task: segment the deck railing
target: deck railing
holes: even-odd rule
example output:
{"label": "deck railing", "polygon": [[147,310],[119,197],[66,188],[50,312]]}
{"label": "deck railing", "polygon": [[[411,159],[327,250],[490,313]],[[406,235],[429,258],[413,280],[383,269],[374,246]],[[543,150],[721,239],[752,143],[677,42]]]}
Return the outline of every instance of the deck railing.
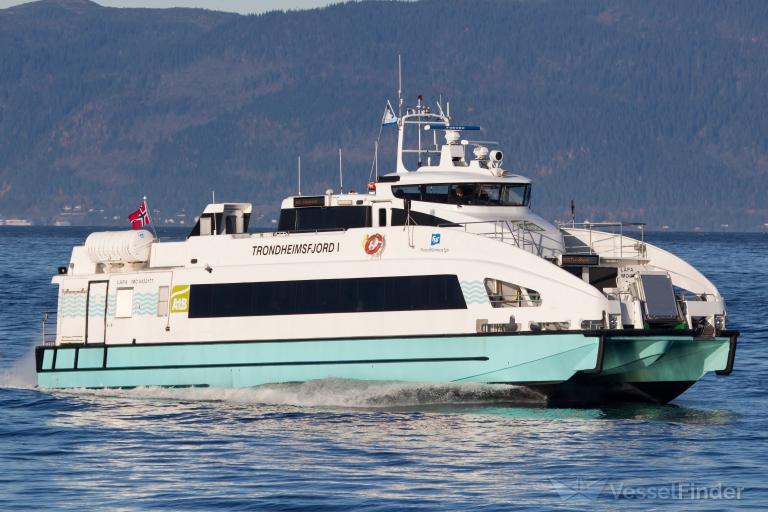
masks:
{"label": "deck railing", "polygon": [[56,337],[57,311],[42,312],[41,325],[41,333],[42,343],[45,345],[51,345],[55,343]]}
{"label": "deck railing", "polygon": [[466,232],[494,239],[504,243],[508,243],[538,256],[546,258],[556,258],[562,254],[562,240],[548,235],[539,227],[526,221],[515,221],[497,220],[495,221],[477,221],[453,223],[439,224],[438,227],[460,229]]}
{"label": "deck railing", "polygon": [[[628,258],[645,259],[647,254],[644,238],[645,223],[625,222],[601,222],[593,223],[589,222],[577,223],[557,223],[563,234],[567,255],[584,255],[599,254],[605,258]],[[637,238],[625,238],[629,234]]]}
{"label": "deck railing", "polygon": [[516,307],[536,307],[542,305],[542,300],[538,294],[532,294],[527,298],[520,294],[507,295],[499,294],[489,294],[489,300],[493,308]]}

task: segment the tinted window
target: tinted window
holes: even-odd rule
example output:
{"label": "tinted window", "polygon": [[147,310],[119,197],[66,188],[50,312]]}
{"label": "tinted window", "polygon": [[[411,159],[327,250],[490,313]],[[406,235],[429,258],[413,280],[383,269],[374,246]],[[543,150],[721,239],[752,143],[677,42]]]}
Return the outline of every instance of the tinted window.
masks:
{"label": "tinted window", "polygon": [[502,185],[501,194],[499,204],[505,206],[526,206],[529,204],[530,196],[530,184],[518,184],[516,185]]}
{"label": "tinted window", "polygon": [[476,203],[475,197],[477,193],[478,186],[471,183],[464,183],[460,184],[455,184],[451,185],[449,195],[449,202],[455,204],[470,205]]}
{"label": "tinted window", "polygon": [[244,283],[206,284],[191,285],[189,308],[189,318],[200,318],[339,313],[462,309],[467,309],[457,276],[451,275],[388,277]]}
{"label": "tinted window", "polygon": [[402,199],[421,200],[421,186],[417,185],[410,185],[406,186],[392,186],[392,192],[394,196]]}
{"label": "tinted window", "polygon": [[495,205],[499,204],[501,186],[492,184],[484,184],[479,186],[476,198],[477,205]]}
{"label": "tinted window", "polygon": [[[449,226],[454,226],[456,225],[447,220],[428,214],[411,210],[410,213],[412,224],[424,226],[436,226],[440,225]],[[392,209],[391,220],[391,226],[404,226],[406,218],[405,210],[401,209]]]}
{"label": "tinted window", "polygon": [[371,208],[367,206],[339,206],[335,207],[317,207],[282,209],[278,226],[279,231],[306,231],[332,229],[345,229],[371,226]]}
{"label": "tinted window", "polygon": [[530,184],[488,184],[466,183],[456,183],[454,184],[439,184],[415,185],[392,187],[393,195],[399,198],[428,202],[467,205],[498,206],[528,206],[530,198]]}
{"label": "tinted window", "polygon": [[425,187],[424,201],[430,202],[443,203],[447,203],[448,199],[450,184],[431,184],[423,186]]}

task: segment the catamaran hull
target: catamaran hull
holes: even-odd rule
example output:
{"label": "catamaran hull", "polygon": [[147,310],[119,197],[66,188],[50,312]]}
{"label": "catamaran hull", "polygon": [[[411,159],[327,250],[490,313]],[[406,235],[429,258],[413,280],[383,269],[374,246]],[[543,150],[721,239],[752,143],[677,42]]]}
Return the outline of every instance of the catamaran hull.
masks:
{"label": "catamaran hull", "polygon": [[667,403],[675,399],[708,373],[713,372],[721,376],[729,376],[733,368],[737,343],[738,332],[724,331],[714,338],[699,339],[691,332],[681,333],[673,331],[666,334],[644,332],[640,331],[629,335],[605,334],[602,341],[603,353],[598,370],[593,372],[580,372],[565,382],[530,386],[539,392],[546,395],[551,405],[587,405],[597,403],[636,402]]}
{"label": "catamaran hull", "polygon": [[648,336],[643,334],[619,335],[591,332],[566,332],[562,333],[524,333],[340,339],[113,345],[71,345],[38,347],[36,354],[39,388],[126,388],[144,386],[186,387],[197,386],[230,388],[331,378],[390,381],[500,383],[524,385],[543,392],[552,404],[637,399],[635,388],[646,386],[646,400],[668,402],[709,371],[731,372],[737,334],[724,335],[711,340],[697,340],[690,334]]}

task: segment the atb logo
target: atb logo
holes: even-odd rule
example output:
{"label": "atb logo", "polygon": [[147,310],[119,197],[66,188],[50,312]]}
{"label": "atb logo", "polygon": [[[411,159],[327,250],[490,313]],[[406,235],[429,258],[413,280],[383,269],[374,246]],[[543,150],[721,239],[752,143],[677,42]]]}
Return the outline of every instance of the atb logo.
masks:
{"label": "atb logo", "polygon": [[184,313],[188,312],[189,306],[189,297],[190,285],[177,285],[173,287],[170,299],[171,305],[171,313]]}

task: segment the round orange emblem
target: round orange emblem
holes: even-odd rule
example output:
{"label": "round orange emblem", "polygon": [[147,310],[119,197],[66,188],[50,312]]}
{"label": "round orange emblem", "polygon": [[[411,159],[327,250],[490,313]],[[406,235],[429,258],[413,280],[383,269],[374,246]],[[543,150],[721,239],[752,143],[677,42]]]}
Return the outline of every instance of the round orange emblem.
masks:
{"label": "round orange emblem", "polygon": [[378,253],[383,249],[384,245],[384,236],[378,233],[376,233],[367,237],[364,242],[364,249],[366,254],[370,255],[374,255]]}

